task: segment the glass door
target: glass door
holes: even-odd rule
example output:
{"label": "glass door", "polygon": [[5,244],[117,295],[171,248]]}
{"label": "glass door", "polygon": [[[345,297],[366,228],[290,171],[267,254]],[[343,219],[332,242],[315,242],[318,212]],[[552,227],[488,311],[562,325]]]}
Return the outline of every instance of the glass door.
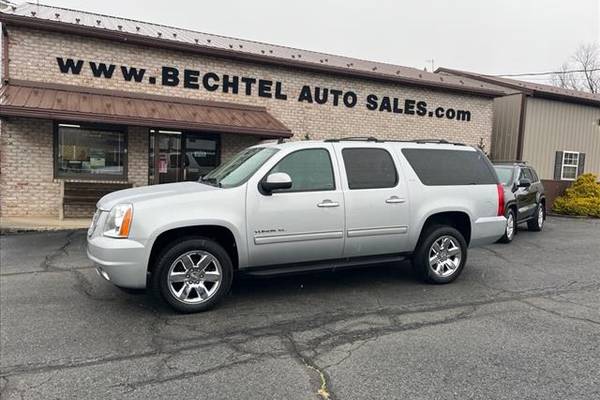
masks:
{"label": "glass door", "polygon": [[157,130],[150,130],[150,137],[149,166],[149,184],[157,184],[177,182],[182,179],[182,159],[181,142],[182,136],[181,132]]}
{"label": "glass door", "polygon": [[158,130],[151,129],[150,134],[149,159],[149,184],[157,184],[184,181],[195,181],[219,165],[220,161],[220,146],[219,135],[201,133]]}

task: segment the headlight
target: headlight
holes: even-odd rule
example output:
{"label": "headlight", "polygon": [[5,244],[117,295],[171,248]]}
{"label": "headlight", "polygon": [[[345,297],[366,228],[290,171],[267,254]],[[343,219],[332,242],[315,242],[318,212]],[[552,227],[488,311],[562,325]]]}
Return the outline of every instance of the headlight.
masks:
{"label": "headlight", "polygon": [[133,206],[130,204],[118,204],[113,207],[110,212],[104,226],[104,235],[107,236],[117,238],[126,238],[128,237],[132,221],[133,213]]}

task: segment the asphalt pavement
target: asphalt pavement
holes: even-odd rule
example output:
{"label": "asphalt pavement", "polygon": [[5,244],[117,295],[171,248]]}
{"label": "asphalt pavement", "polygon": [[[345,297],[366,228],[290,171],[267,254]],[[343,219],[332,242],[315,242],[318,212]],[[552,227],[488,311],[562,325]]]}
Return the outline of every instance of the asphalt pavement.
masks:
{"label": "asphalt pavement", "polygon": [[459,279],[450,285],[434,286],[418,282],[407,263],[366,267],[356,270],[272,278],[239,278],[234,281],[232,292],[220,306],[209,312],[192,315],[178,315],[148,294],[126,294],[98,277],[85,255],[85,231],[4,235],[0,240],[0,399],[143,399],[166,398],[223,399],[600,399],[600,220],[549,218],[543,232],[520,231],[511,245],[496,244],[470,250],[467,266]]}

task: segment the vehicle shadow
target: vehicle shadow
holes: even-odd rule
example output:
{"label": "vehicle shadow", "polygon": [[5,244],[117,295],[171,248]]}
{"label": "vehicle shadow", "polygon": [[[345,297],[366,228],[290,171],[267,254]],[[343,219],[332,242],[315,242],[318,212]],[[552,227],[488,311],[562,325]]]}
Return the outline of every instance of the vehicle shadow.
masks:
{"label": "vehicle shadow", "polygon": [[[234,278],[230,292],[220,304],[215,307],[214,312],[224,312],[224,310],[276,310],[291,310],[318,304],[321,308],[327,304],[340,305],[347,303],[348,299],[362,299],[363,303],[368,297],[375,305],[377,294],[386,296],[410,288],[421,287],[420,283],[413,271],[409,262],[404,262],[380,264],[346,269],[317,271],[296,274],[259,277],[245,274],[238,274]],[[171,309],[150,293],[147,293],[146,299],[149,305],[157,312],[176,315],[178,313]]]}

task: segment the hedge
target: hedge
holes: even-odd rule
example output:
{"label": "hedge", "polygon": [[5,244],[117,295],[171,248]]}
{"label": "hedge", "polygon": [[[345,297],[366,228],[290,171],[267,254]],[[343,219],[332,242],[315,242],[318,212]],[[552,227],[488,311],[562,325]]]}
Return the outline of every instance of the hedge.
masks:
{"label": "hedge", "polygon": [[553,208],[554,212],[560,214],[595,217],[600,219],[600,184],[594,174],[588,173],[578,177],[570,187],[565,190],[565,194],[557,198],[554,203]]}

